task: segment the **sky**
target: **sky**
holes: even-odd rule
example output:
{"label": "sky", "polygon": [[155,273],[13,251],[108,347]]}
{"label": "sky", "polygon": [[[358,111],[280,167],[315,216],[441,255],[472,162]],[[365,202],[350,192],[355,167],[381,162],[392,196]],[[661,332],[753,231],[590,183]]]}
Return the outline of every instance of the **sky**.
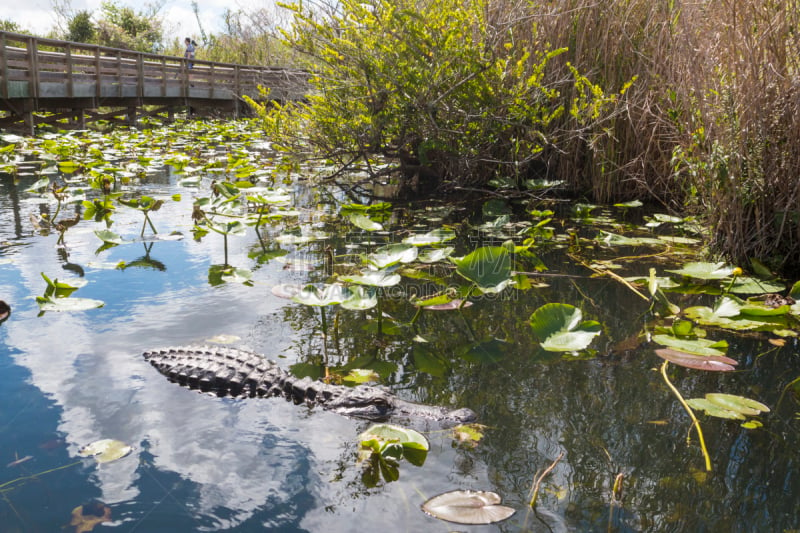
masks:
{"label": "sky", "polygon": [[[12,0],[0,0],[0,19],[16,22],[22,27],[42,36],[55,27],[56,21],[52,0],[25,0],[20,4]],[[192,8],[191,0],[166,0],[160,12],[164,17],[165,25],[165,37],[169,42],[174,38],[181,39],[186,36],[199,37],[199,27]],[[251,8],[273,2],[269,0],[198,0],[199,13],[206,33],[218,33],[223,30],[222,15],[226,7],[234,10]],[[69,4],[73,12],[87,10],[98,13],[102,0],[70,0]],[[142,0],[116,0],[119,5],[132,6],[137,11],[141,11]]]}

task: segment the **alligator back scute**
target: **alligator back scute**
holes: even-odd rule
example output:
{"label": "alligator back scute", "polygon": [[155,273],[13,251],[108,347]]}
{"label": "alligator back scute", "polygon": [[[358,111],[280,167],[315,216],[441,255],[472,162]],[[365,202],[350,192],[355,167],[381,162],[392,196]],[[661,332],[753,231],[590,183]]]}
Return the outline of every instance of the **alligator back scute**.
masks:
{"label": "alligator back scute", "polygon": [[257,354],[231,348],[202,346],[189,348],[175,347],[144,352],[145,359],[171,380],[187,387],[217,394],[221,396],[256,396],[261,390],[266,396],[266,391],[275,384],[275,379],[286,375],[276,364]]}

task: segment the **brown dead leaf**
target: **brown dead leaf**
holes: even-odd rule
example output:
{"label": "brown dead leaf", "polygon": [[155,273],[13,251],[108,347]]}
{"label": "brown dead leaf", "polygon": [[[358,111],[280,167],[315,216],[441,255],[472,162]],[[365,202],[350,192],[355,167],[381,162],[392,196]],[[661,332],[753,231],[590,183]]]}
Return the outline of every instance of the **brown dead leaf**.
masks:
{"label": "brown dead leaf", "polygon": [[111,508],[103,503],[98,501],[94,501],[85,505],[76,507],[72,512],[72,517],[70,525],[75,527],[75,533],[86,533],[92,531],[95,526],[101,523],[111,521]]}

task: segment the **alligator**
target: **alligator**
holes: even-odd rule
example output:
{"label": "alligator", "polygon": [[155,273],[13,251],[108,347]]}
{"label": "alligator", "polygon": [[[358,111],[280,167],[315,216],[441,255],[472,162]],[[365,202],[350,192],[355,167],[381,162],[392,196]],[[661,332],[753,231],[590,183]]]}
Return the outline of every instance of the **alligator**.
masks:
{"label": "alligator", "polygon": [[364,385],[351,387],[331,384],[305,377],[301,379],[293,376],[260,354],[228,347],[198,346],[194,347],[172,347],[144,352],[144,358],[172,381],[187,387],[218,395],[244,398],[281,396],[297,404],[304,403],[311,406],[317,406],[346,416],[378,421],[394,418],[419,418],[437,421],[443,424],[455,424],[473,422],[477,415],[469,408],[453,409],[415,403],[404,400],[381,388]]}

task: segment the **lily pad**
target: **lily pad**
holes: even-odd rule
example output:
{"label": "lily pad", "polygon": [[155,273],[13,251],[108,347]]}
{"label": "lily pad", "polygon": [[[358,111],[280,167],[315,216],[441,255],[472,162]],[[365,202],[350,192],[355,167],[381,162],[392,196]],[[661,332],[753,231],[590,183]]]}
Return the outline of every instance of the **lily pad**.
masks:
{"label": "lily pad", "polygon": [[512,283],[511,272],[511,258],[506,247],[482,247],[461,258],[450,258],[457,266],[456,271],[463,277],[474,283],[483,293],[496,293],[500,292]]}
{"label": "lily pad", "polygon": [[720,393],[709,393],[705,395],[707,400],[718,406],[750,416],[757,415],[763,412],[769,412],[770,408],[758,401],[744,397],[736,395]]}
{"label": "lily pad", "polygon": [[390,287],[399,284],[402,278],[399,274],[389,272],[382,270],[375,271],[367,270],[358,275],[346,276],[341,277],[342,281],[363,285],[379,287]]}
{"label": "lily pad", "polygon": [[354,213],[349,216],[349,221],[359,228],[369,232],[383,230],[383,225],[370,219],[370,218],[365,215],[361,213]]}
{"label": "lily pad", "polygon": [[701,338],[695,339],[685,339],[676,337],[671,335],[658,334],[653,336],[653,341],[659,344],[687,353],[704,356],[720,356],[725,355],[728,345],[726,341],[715,341]]}
{"label": "lily pad", "polygon": [[105,463],[117,460],[126,456],[132,451],[132,447],[119,440],[109,439],[101,439],[85,446],[78,451],[79,455],[86,457],[94,457],[98,463]]}
{"label": "lily pad", "polygon": [[683,268],[675,270],[666,270],[669,272],[683,276],[706,280],[717,280],[729,277],[733,274],[734,267],[726,265],[721,262],[716,263],[704,262],[691,262],[684,265]]}
{"label": "lily pad", "polygon": [[693,409],[703,411],[708,415],[720,418],[740,420],[744,420],[746,417],[741,413],[727,409],[713,403],[706,399],[699,398],[686,399],[687,404]]}
{"label": "lily pad", "polygon": [[418,258],[418,248],[409,244],[396,243],[380,247],[374,252],[368,255],[366,259],[371,264],[380,269],[386,268],[401,263],[409,263]]}
{"label": "lily pad", "polygon": [[121,236],[110,230],[99,230],[94,232],[102,241],[106,243],[118,245],[126,241],[124,241]]}
{"label": "lily pad", "polygon": [[568,304],[550,303],[539,308],[530,317],[531,326],[541,343],[541,347],[546,351],[561,352],[584,350],[601,331],[601,325],[595,321],[582,321],[582,312],[577,308]]}
{"label": "lily pad", "polygon": [[402,243],[410,244],[417,246],[431,245],[440,244],[455,239],[456,235],[454,231],[449,229],[436,229],[424,234],[414,235],[410,237],[403,239]]}
{"label": "lily pad", "polygon": [[501,505],[502,499],[499,495],[493,492],[485,491],[457,490],[438,495],[426,501],[421,507],[424,512],[433,517],[450,522],[468,525],[485,525],[503,521],[511,517],[516,512],[512,508]]}
{"label": "lily pad", "polygon": [[81,311],[103,307],[105,302],[99,300],[84,298],[74,298],[70,297],[56,298],[49,296],[47,297],[36,297],[37,304],[39,305],[41,311],[63,312],[74,311]]}
{"label": "lily pad", "polygon": [[708,356],[696,355],[668,348],[655,350],[655,353],[660,357],[668,361],[681,366],[694,369],[710,371],[731,371],[735,370],[734,365],[738,365],[737,361],[725,356]]}

